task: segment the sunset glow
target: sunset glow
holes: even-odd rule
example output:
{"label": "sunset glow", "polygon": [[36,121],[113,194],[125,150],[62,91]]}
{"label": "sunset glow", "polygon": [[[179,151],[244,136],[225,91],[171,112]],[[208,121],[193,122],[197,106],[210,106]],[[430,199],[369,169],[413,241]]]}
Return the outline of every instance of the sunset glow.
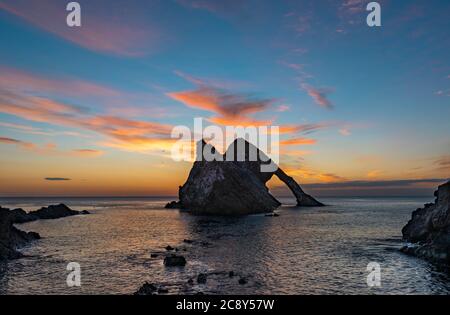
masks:
{"label": "sunset glow", "polygon": [[[177,195],[178,187],[187,179],[191,163],[172,161],[170,151],[175,139],[170,138],[173,127],[180,125],[192,127],[195,117],[203,117],[206,122],[222,126],[259,126],[274,125],[280,127],[281,164],[285,171],[308,189],[329,194],[365,194],[375,191],[403,194],[407,191],[426,194],[450,177],[450,78],[449,1],[428,1],[414,4],[407,1],[383,1],[383,27],[374,29],[367,26],[364,1],[217,1],[197,0],[145,1],[79,1],[83,9],[83,26],[77,29],[66,26],[65,2],[56,0],[0,0],[0,196],[148,196]],[[277,191],[278,184],[274,179],[270,187]]]}

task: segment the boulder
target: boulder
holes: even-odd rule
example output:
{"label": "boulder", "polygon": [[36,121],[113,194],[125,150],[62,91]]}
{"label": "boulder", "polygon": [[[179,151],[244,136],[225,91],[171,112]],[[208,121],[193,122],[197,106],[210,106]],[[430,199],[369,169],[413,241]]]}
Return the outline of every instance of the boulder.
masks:
{"label": "boulder", "polygon": [[245,278],[240,278],[238,282],[240,285],[244,285],[248,283],[248,280]]}
{"label": "boulder", "polygon": [[[230,146],[224,155],[220,155],[214,147],[201,140],[197,146],[197,153],[198,157],[191,170],[187,181],[179,190],[179,202],[171,202],[180,208],[189,210],[192,214],[209,215],[241,215],[272,212],[282,204],[269,193],[266,183],[275,175],[287,185],[296,197],[298,206],[322,206],[324,205],[304,192],[294,179],[286,174],[267,157],[262,151],[243,139],[237,139]],[[217,160],[209,161],[202,156],[205,151],[215,155]],[[272,166],[270,173],[261,171],[261,166]]]}
{"label": "boulder", "polygon": [[207,274],[200,273],[197,277],[197,283],[200,284],[205,284],[207,281]]}
{"label": "boulder", "polygon": [[402,230],[403,239],[410,244],[402,248],[403,252],[425,258],[431,260],[448,264],[450,263],[450,206],[449,202],[450,198],[450,181],[445,184],[441,185],[435,193],[436,199],[434,203],[428,204],[412,213],[412,218]]}
{"label": "boulder", "polygon": [[167,267],[183,267],[185,266],[187,262],[185,258],[182,256],[173,255],[165,257],[164,261],[164,265]]}
{"label": "boulder", "polygon": [[135,295],[153,295],[158,291],[158,287],[156,285],[146,282],[139,288],[140,289],[133,294]]}

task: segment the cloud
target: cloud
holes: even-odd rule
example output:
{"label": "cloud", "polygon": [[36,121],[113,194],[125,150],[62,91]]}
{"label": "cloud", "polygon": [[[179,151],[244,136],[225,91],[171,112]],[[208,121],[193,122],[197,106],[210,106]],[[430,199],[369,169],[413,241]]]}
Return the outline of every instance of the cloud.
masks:
{"label": "cloud", "polygon": [[443,155],[445,156],[438,157],[434,162],[438,170],[446,172],[450,172],[450,155]]}
{"label": "cloud", "polygon": [[17,92],[35,93],[48,93],[73,97],[79,96],[80,94],[88,96],[99,97],[117,97],[121,95],[118,91],[102,85],[69,77],[47,78],[28,72],[4,66],[0,66],[0,85],[4,89],[13,90]]}
{"label": "cloud", "polygon": [[378,170],[373,170],[371,171],[370,171],[367,173],[367,177],[372,179],[375,178],[379,177],[382,173],[382,171]]}
{"label": "cloud", "polygon": [[316,104],[324,108],[328,109],[332,109],[335,107],[334,106],[329,99],[328,101],[328,96],[332,91],[331,89],[327,88],[315,88],[305,83],[301,84],[302,89],[304,89],[314,101]]}
{"label": "cloud", "polygon": [[362,187],[367,188],[387,188],[410,187],[425,184],[431,184],[434,186],[443,183],[449,179],[407,179],[403,180],[392,180],[370,181],[349,181],[330,183],[328,183],[304,184],[310,188],[323,188],[332,189],[343,188],[350,189]]}
{"label": "cloud", "polygon": [[32,149],[36,146],[35,145],[29,142],[25,142],[20,140],[15,139],[6,137],[0,137],[0,142],[1,144],[16,145],[22,147],[26,149]]}
{"label": "cloud", "polygon": [[279,112],[285,112],[290,111],[290,106],[286,105],[281,105],[277,107],[276,111]]}
{"label": "cloud", "polygon": [[339,133],[344,136],[350,136],[351,134],[351,132],[349,128],[343,128],[339,130]]}
{"label": "cloud", "polygon": [[180,102],[189,107],[214,113],[218,116],[211,117],[209,121],[223,125],[268,125],[272,121],[263,121],[252,118],[251,115],[262,112],[270,108],[276,100],[272,99],[256,99],[243,94],[229,93],[222,90],[201,84],[194,90],[168,93],[167,95],[173,99]]}
{"label": "cloud", "polygon": [[69,181],[72,179],[68,178],[52,177],[48,177],[43,180],[50,181]]}
{"label": "cloud", "polygon": [[324,122],[320,123],[313,123],[294,125],[288,125],[280,126],[280,134],[299,133],[306,134],[310,134],[317,131],[327,129],[336,125],[338,123],[330,122]]}
{"label": "cloud", "polygon": [[86,157],[97,157],[103,155],[103,151],[91,149],[76,149],[71,151],[75,156]]}
{"label": "cloud", "polygon": [[96,132],[108,137],[115,141],[116,147],[123,143],[125,148],[127,143],[141,143],[159,142],[170,137],[172,126],[153,122],[136,120],[113,116],[101,115],[90,115],[87,111],[80,107],[51,100],[46,98],[29,95],[23,93],[19,94],[6,91],[0,90],[0,112],[10,115],[13,115],[27,120],[46,123],[54,125],[77,128]]}
{"label": "cloud", "polygon": [[280,145],[288,146],[303,145],[312,145],[317,143],[317,140],[313,139],[298,137],[300,138],[293,138],[285,140],[281,140],[280,143]]}
{"label": "cloud", "polygon": [[30,151],[34,153],[46,155],[66,156],[87,157],[97,157],[103,155],[103,151],[91,149],[78,149],[67,151],[63,151],[58,149],[56,145],[52,143],[45,144],[40,146],[36,144],[12,138],[4,137],[0,137],[0,144],[15,145],[23,149]]}
{"label": "cloud", "polygon": [[37,27],[78,45],[96,52],[132,57],[141,56],[153,50],[156,45],[160,40],[160,31],[148,23],[148,18],[140,11],[146,11],[141,3],[127,3],[127,14],[123,14],[123,3],[112,3],[108,1],[85,2],[81,0],[82,14],[82,27],[69,28],[65,23],[68,12],[64,9],[66,4],[58,0],[1,0],[0,8],[20,18]]}

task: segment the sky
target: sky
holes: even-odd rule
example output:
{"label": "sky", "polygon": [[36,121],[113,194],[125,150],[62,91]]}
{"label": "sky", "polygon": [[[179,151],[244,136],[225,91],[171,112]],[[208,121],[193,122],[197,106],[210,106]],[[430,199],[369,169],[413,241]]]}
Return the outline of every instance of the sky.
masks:
{"label": "sky", "polygon": [[[182,125],[192,127],[194,118],[201,117],[211,124],[222,126],[234,125],[279,126],[281,133],[281,153],[280,166],[310,192],[320,195],[430,195],[436,187],[450,177],[450,1],[381,0],[382,27],[368,27],[366,6],[371,1],[357,0],[330,1],[280,0],[126,0],[80,0],[82,27],[68,27],[66,21],[68,0],[0,0],[0,196],[130,196],[175,195],[188,176],[191,162],[174,162],[169,153],[175,140],[171,138],[172,127]],[[283,195],[283,190],[276,179],[269,184],[273,191]]]}

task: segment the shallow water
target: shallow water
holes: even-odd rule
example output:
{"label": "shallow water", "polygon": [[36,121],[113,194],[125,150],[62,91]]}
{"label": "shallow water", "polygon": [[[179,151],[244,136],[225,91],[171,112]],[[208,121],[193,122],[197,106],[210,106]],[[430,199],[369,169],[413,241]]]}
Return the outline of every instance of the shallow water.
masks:
{"label": "shallow water", "polygon": [[[301,209],[289,205],[295,202],[289,198],[282,200],[286,205],[279,209],[280,218],[257,215],[238,218],[197,217],[175,210],[162,209],[168,199],[159,198],[111,199],[51,199],[0,199],[0,205],[11,208],[20,207],[29,210],[62,201],[74,209],[91,211],[91,215],[28,223],[18,228],[40,233],[43,239],[30,244],[21,250],[28,257],[0,264],[0,294],[132,294],[146,281],[164,285],[172,294],[200,292],[218,294],[448,294],[450,290],[449,273],[425,261],[402,254],[398,250],[401,246],[401,229],[409,219],[412,211],[432,200],[419,198],[321,198],[329,207]],[[185,268],[165,268],[162,263],[167,245],[176,246],[189,262]],[[68,262],[79,262],[82,269],[82,287],[68,288],[66,284]],[[366,270],[369,261],[381,264],[381,288],[368,288],[366,281],[368,274]],[[209,274],[207,284],[190,286],[186,283],[189,278],[195,278],[201,272]],[[244,276],[249,282],[243,286],[237,283]],[[233,271],[239,275],[229,279],[228,271]],[[184,239],[194,240],[193,244],[182,243]],[[151,258],[150,253],[158,253],[159,257]]]}

